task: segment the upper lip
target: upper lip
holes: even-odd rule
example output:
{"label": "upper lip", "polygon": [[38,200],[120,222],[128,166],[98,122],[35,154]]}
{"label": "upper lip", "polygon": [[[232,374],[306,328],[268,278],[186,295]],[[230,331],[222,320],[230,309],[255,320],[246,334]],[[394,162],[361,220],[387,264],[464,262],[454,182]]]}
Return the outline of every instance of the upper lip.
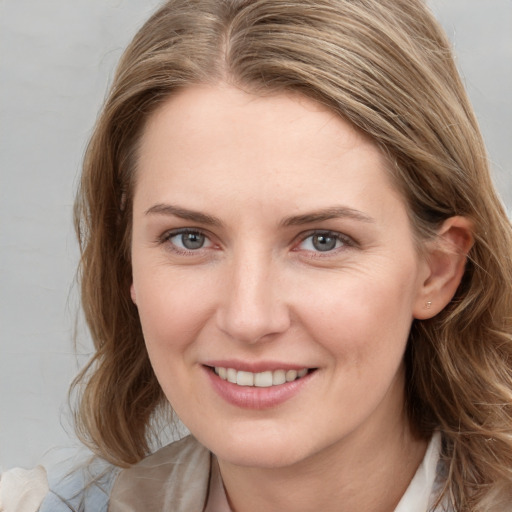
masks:
{"label": "upper lip", "polygon": [[232,368],[238,371],[245,371],[254,373],[258,373],[266,371],[285,370],[300,370],[304,368],[310,369],[315,367],[306,364],[306,365],[292,363],[288,363],[276,361],[259,361],[255,362],[236,360],[211,360],[201,363],[205,366],[212,367]]}

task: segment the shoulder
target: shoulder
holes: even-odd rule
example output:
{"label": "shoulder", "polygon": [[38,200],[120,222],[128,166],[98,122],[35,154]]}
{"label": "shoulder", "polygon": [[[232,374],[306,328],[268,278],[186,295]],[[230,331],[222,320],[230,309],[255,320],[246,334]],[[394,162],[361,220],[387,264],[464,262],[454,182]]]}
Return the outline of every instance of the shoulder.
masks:
{"label": "shoulder", "polygon": [[206,499],[209,481],[211,458],[210,452],[190,435],[165,447],[133,466],[120,472],[116,479],[111,494],[109,512],[160,510],[168,509],[177,512],[188,512],[202,509]]}
{"label": "shoulder", "polygon": [[96,458],[71,470],[56,470],[50,471],[48,476],[49,490],[42,503],[38,512],[67,512],[72,511],[95,512],[107,512],[110,492],[114,481],[120,469],[102,460]]}

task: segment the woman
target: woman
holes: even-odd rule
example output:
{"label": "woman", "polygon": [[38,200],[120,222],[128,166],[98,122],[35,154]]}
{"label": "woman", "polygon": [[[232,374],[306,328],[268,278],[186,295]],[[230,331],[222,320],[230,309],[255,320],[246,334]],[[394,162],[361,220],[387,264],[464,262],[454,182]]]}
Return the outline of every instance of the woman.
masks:
{"label": "woman", "polygon": [[[75,481],[48,494],[40,510],[55,510],[65,502],[91,510],[193,510],[250,512],[255,510],[504,511],[512,505],[510,326],[510,225],[490,181],[486,156],[478,128],[454,65],[447,40],[421,1],[257,1],[170,0],[147,22],[125,52],[87,152],[75,213],[81,249],[82,303],[96,347],[96,355],[75,384],[82,397],[76,423],[83,440],[100,456],[122,471],[108,470],[84,486]],[[194,435],[148,456],[152,433],[168,403]]]}

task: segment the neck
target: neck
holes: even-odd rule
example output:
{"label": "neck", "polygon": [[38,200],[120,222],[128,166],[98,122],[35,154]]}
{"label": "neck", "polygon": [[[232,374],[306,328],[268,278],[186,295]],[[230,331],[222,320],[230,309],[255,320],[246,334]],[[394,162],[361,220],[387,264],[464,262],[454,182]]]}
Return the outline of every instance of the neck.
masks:
{"label": "neck", "polygon": [[357,432],[308,458],[290,466],[277,468],[259,468],[235,466],[228,462],[218,460],[226,492],[233,512],[281,512],[286,509],[301,512],[316,510],[328,512],[359,512],[363,510],[369,512],[392,512],[407,488],[424,456],[427,444],[425,440],[416,438],[410,428],[404,413],[398,416],[395,424],[386,429],[377,429],[373,432]]}

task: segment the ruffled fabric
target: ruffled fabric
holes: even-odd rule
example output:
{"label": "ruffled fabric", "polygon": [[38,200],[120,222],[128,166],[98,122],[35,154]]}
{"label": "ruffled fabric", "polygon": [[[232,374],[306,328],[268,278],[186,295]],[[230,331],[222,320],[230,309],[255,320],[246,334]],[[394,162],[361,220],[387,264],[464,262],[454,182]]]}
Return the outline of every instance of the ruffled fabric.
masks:
{"label": "ruffled fabric", "polygon": [[211,462],[212,454],[192,436],[188,436],[161,449],[135,465],[120,472],[115,481],[110,496],[108,512],[146,512],[150,511],[195,512],[203,512],[208,496]]}
{"label": "ruffled fabric", "polygon": [[41,465],[31,470],[27,470],[19,468],[15,468],[5,472],[0,477],[0,512],[37,512],[49,489],[47,475],[45,470]]}

